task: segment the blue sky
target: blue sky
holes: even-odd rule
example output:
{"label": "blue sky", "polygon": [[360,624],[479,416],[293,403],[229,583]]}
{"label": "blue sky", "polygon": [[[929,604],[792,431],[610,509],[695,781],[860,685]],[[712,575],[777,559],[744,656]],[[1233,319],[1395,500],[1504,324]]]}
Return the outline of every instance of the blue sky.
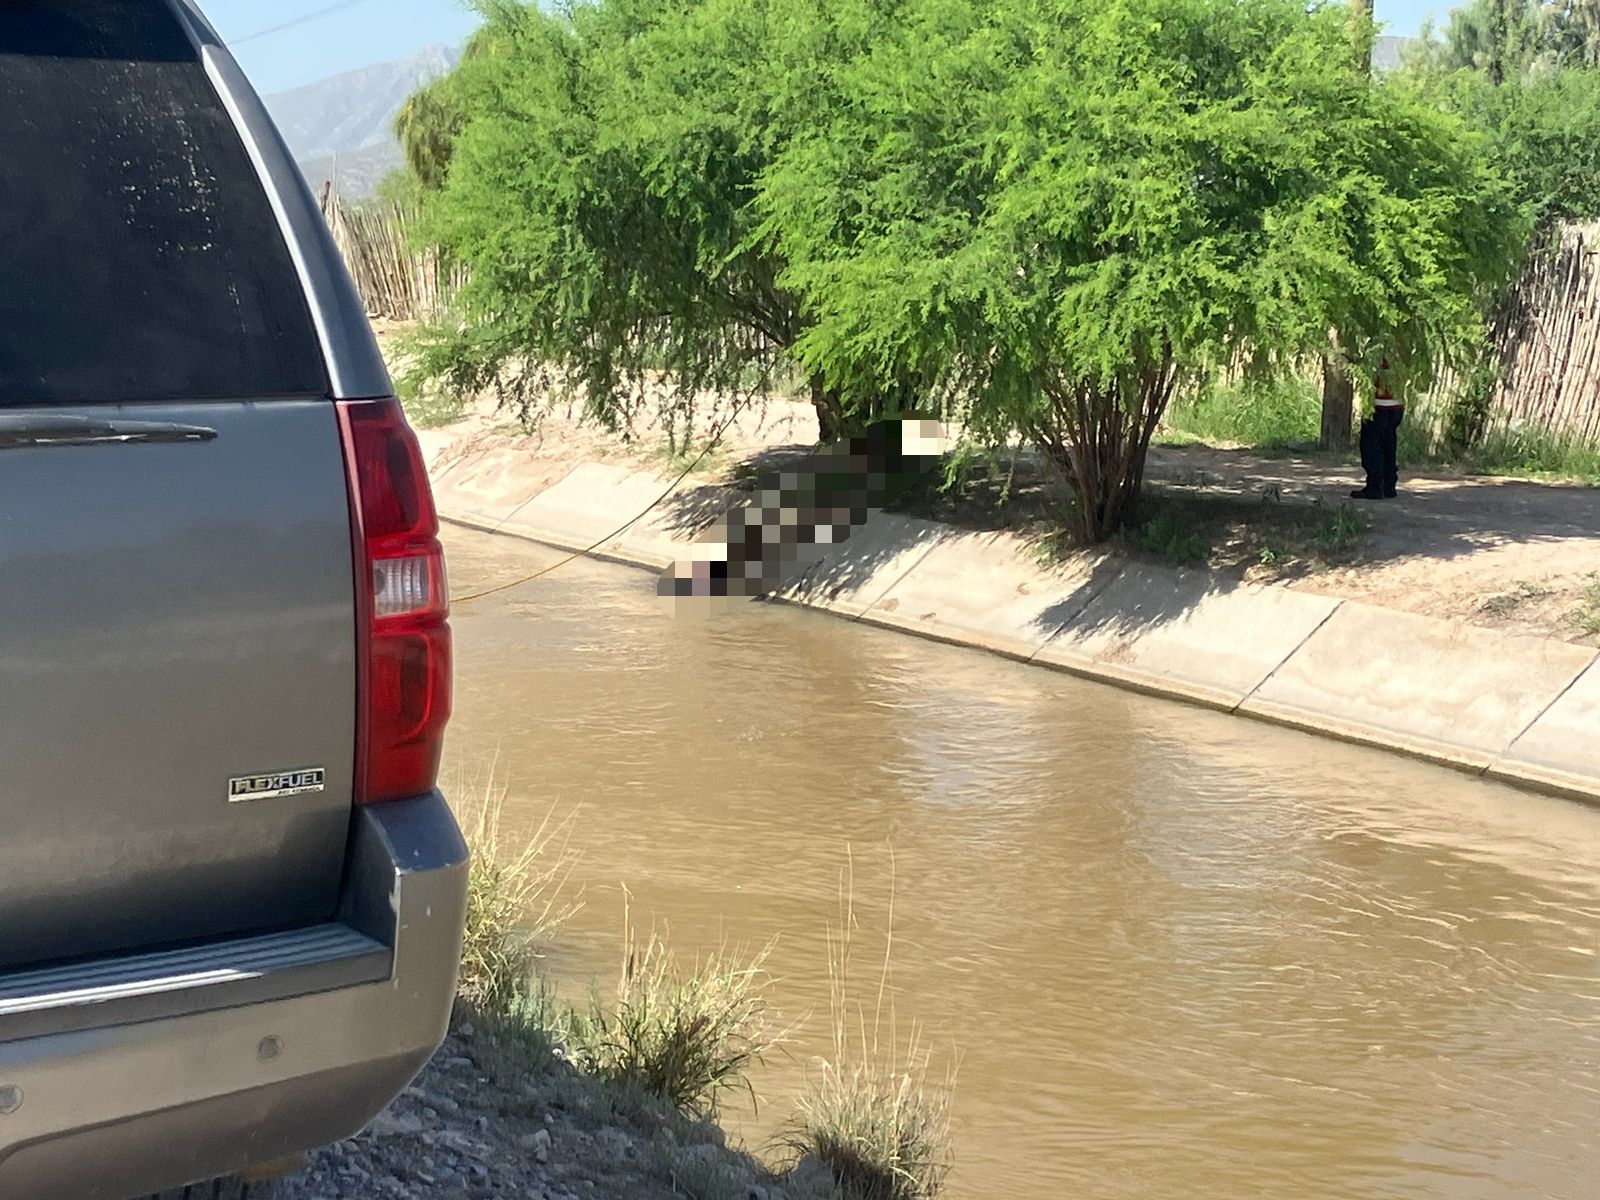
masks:
{"label": "blue sky", "polygon": [[1387,33],[1406,36],[1415,36],[1419,31],[1424,21],[1430,14],[1434,15],[1436,27],[1445,24],[1445,16],[1452,5],[1441,0],[1376,0],[1375,13],[1379,22],[1385,24]]}
{"label": "blue sky", "polygon": [[433,43],[460,44],[478,21],[457,0],[343,0],[346,6],[282,31],[254,38],[250,35],[332,8],[341,0],[198,0],[201,7],[224,40],[251,39],[234,47],[235,54],[259,91],[270,94],[348,70],[407,56]]}
{"label": "blue sky", "polygon": [[[475,25],[477,19],[456,0],[200,0],[224,40],[251,39],[234,47],[237,55],[259,90],[269,93],[305,84],[342,71],[406,56],[432,43],[460,44]],[[1441,0],[1376,0],[1376,14],[1390,34],[1415,35],[1430,11],[1441,20],[1449,5]],[[303,17],[315,18],[263,36],[251,36]]]}

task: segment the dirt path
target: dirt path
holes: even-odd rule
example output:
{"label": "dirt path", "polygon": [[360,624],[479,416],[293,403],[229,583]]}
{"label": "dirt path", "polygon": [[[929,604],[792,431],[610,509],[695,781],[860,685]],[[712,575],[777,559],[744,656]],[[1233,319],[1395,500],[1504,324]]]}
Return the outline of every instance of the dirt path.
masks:
{"label": "dirt path", "polygon": [[[1594,645],[1597,639],[1579,621],[1600,578],[1600,488],[1464,476],[1424,475],[1403,478],[1400,499],[1360,507],[1371,524],[1346,563],[1334,563],[1284,581],[1293,587],[1442,618],[1449,618]],[[1220,497],[1243,503],[1311,507],[1325,511],[1348,502],[1348,491],[1359,483],[1354,470],[1318,460],[1265,458],[1248,452],[1185,447],[1152,450],[1150,479],[1159,485],[1207,499]]]}

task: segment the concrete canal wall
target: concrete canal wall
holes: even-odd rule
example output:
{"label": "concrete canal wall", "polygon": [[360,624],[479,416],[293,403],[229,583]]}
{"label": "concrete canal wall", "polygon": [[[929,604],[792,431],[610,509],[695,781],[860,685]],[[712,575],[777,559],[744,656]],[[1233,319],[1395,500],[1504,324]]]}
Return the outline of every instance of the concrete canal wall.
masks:
{"label": "concrete canal wall", "polygon": [[[780,598],[851,619],[985,650],[1094,679],[1395,751],[1569,797],[1600,802],[1600,667],[1595,650],[1555,640],[1519,636],[1282,587],[1232,583],[1214,575],[1103,556],[1056,568],[1044,568],[1018,539],[885,514],[876,517],[780,594]],[[689,555],[694,529],[710,514],[703,499],[694,514],[662,501],[672,484],[649,472],[589,462],[558,478],[509,448],[453,460],[434,471],[440,511],[447,520],[577,551],[605,539],[595,556],[657,569]]]}

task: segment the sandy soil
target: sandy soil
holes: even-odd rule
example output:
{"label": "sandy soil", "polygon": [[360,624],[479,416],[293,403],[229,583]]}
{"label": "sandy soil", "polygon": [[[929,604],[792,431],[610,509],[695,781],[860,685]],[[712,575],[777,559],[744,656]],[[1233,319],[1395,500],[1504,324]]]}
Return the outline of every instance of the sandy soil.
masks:
{"label": "sandy soil", "polygon": [[[1536,635],[1596,645],[1597,638],[1583,629],[1579,618],[1600,580],[1600,488],[1492,478],[1424,474],[1401,479],[1401,496],[1395,501],[1360,505],[1372,528],[1353,548],[1348,561],[1327,563],[1284,580],[1294,587],[1441,618],[1451,618]],[[1261,505],[1327,509],[1348,502],[1347,492],[1360,483],[1355,470],[1314,460],[1266,459],[1245,452],[1188,447],[1153,451],[1150,476],[1159,485],[1206,497],[1222,497]]]}

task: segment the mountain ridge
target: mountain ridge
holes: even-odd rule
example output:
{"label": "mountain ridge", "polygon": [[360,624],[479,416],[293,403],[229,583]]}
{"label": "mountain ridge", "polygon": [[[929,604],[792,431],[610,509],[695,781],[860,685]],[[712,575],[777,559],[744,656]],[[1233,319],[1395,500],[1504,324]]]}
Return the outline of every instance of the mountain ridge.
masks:
{"label": "mountain ridge", "polygon": [[392,124],[404,101],[422,84],[450,70],[460,59],[460,49],[437,43],[404,58],[340,73],[316,82],[263,97],[264,102],[303,172],[316,190],[331,180],[347,198],[362,199],[372,195],[384,177],[404,160]]}
{"label": "mountain ridge", "polygon": [[[450,70],[461,59],[460,49],[435,43],[407,57],[346,72],[263,98],[308,181],[319,191],[330,182],[345,198],[357,200],[371,198],[386,175],[403,165],[403,155],[393,128],[394,118],[410,94],[422,84]],[[1375,40],[1372,63],[1377,71],[1392,71],[1401,65],[1403,52],[1416,38],[1383,36]]]}

